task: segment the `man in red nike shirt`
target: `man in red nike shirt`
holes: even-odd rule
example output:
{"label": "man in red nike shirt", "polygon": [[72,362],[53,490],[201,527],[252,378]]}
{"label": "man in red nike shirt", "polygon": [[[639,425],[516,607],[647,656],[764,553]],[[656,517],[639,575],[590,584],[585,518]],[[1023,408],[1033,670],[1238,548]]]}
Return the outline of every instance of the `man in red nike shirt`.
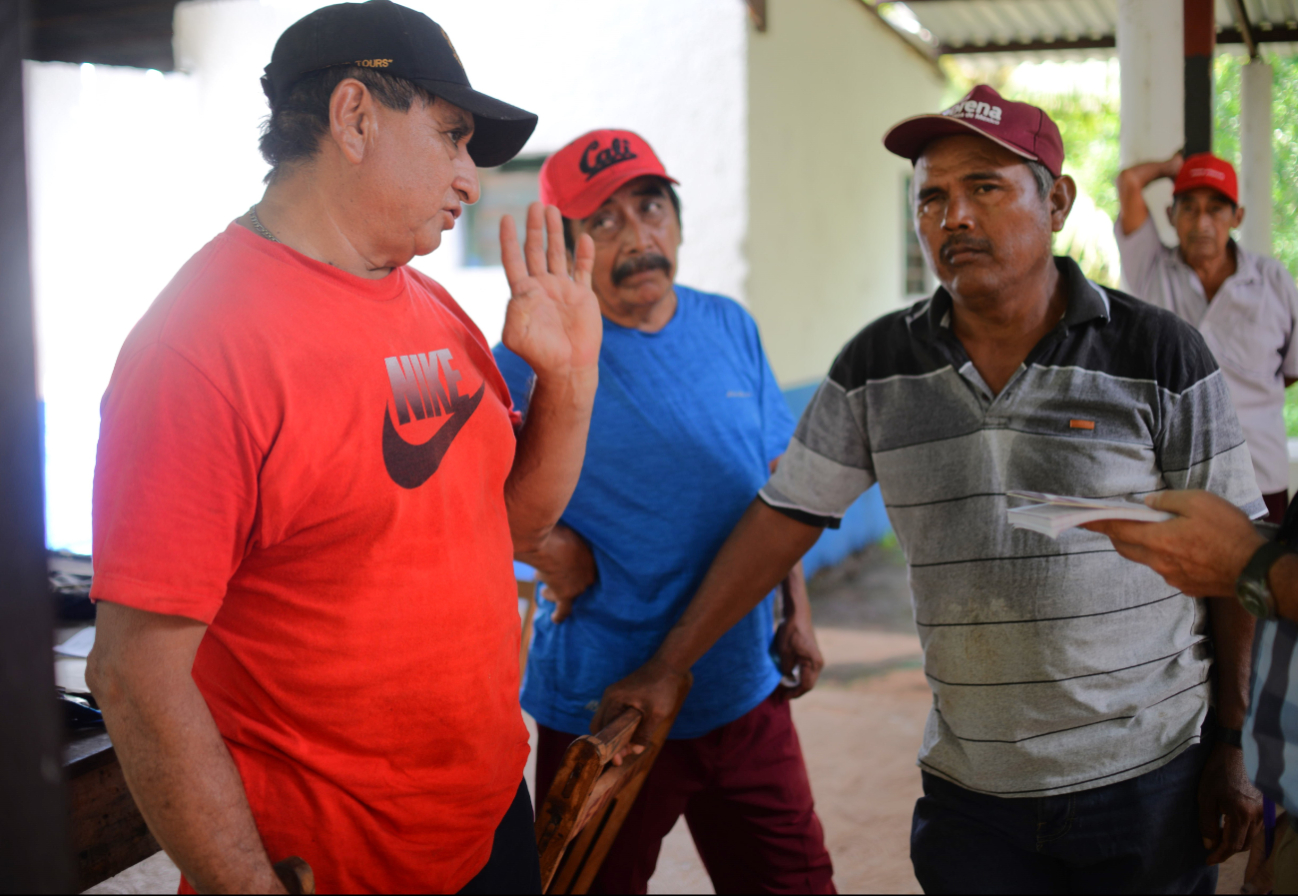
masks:
{"label": "man in red nike shirt", "polygon": [[571,279],[557,210],[529,209],[525,253],[507,220],[500,236],[511,293],[503,340],[538,372],[528,421],[516,434],[510,396],[481,333],[440,286],[405,266],[414,255],[430,253],[478,191],[476,165],[499,165],[517,153],[535,127],[535,116],[473,91],[448,37],[430,18],[385,0],[319,9],[282,34],[262,82],[272,107],[261,148],[272,168],[264,198],[186,263],[127,338],[105,397],[93,497],[98,638],[88,672],[133,795],[153,833],[185,875],[182,887],[205,892],[282,892],[271,863],[296,854],[312,865],[319,892],[540,892],[529,795],[522,781],[528,742],[517,697],[519,630],[511,556],[546,537],[578,481],[597,377],[602,320],[590,283],[593,246],[579,245]]}

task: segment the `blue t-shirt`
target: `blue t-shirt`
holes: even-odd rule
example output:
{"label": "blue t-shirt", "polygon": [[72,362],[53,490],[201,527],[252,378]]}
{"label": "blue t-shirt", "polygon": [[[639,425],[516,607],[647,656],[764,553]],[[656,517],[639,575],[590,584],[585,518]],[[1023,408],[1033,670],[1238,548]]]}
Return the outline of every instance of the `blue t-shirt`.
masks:
{"label": "blue t-shirt", "polygon": [[[520,701],[541,725],[572,734],[585,734],[605,688],[648,661],[691,600],[720,547],[769,476],[769,462],[784,452],[795,425],[766,359],[755,322],[736,301],[676,285],[677,309],[671,321],[658,333],[643,333],[605,320],[596,397],[584,464],[576,490],[561,520],[589,542],[599,571],[596,583],[576,599],[571,615],[558,626],[550,621],[553,604],[541,599]],[[724,635],[693,668],[694,684],[670,735],[674,738],[696,738],[749,712],[775,689],[781,676],[770,654],[773,631],[773,595],[769,597]],[[499,344],[493,351],[518,409],[525,414],[533,373],[519,357]]]}

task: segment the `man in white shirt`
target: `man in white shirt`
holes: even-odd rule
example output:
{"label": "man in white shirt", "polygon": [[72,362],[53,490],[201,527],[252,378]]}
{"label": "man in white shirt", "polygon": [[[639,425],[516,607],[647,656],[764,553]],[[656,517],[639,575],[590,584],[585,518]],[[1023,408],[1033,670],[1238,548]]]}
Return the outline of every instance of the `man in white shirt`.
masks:
{"label": "man in white shirt", "polygon": [[[1207,152],[1183,160],[1179,153],[1166,161],[1139,164],[1119,174],[1120,218],[1115,227],[1124,276],[1132,294],[1171,311],[1198,328],[1221,366],[1250,452],[1255,474],[1272,522],[1282,521],[1288,497],[1288,453],[1283,411],[1286,388],[1298,379],[1298,348],[1293,337],[1298,314],[1298,290],[1289,271],[1278,260],[1246,251],[1231,238],[1231,230],[1240,226],[1246,211],[1238,205],[1237,175],[1230,163]],[[1142,193],[1144,186],[1162,177],[1174,178],[1173,203],[1167,211],[1180,245],[1171,249],[1161,243]]]}

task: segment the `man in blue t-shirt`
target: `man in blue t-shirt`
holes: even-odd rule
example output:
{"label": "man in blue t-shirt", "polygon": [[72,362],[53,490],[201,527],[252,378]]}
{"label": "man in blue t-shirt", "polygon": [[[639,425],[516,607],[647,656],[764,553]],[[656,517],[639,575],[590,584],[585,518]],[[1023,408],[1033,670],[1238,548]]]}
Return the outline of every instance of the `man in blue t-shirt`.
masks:
{"label": "man in blue t-shirt", "polygon": [[[594,131],[548,158],[540,174],[542,199],[562,211],[570,252],[580,234],[590,234],[597,248],[592,281],[605,320],[598,386],[582,476],[560,524],[537,550],[518,557],[536,567],[544,584],[521,702],[538,722],[536,793],[546,793],[571,740],[588,730],[604,690],[651,658],[698,588],[716,552],[761,486],[792,435],[794,423],[768,364],[752,317],[733,300],[673,284],[682,227],[673,182],[645,140],[628,131]],[[645,893],[663,839],[683,813],[717,892],[833,892],[832,873],[788,701],[812,688],[821,667],[800,567],[784,586],[784,622],[776,633],[773,594],[733,626],[693,668],[694,683],[665,745],[595,882],[594,892]],[[517,355],[498,345],[494,352],[518,410],[526,415],[533,373]]]}

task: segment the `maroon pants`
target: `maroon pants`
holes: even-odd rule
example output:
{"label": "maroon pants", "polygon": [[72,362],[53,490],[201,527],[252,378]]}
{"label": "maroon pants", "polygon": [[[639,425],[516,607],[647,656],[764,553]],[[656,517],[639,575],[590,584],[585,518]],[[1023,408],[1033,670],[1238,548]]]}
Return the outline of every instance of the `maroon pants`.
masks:
{"label": "maroon pants", "polygon": [[1283,522],[1288,503],[1288,493],[1286,491],[1262,495],[1269,514],[1264,518],[1266,522],[1270,522],[1280,526]]}
{"label": "maroon pants", "polygon": [[[805,765],[788,702],[772,696],[744,716],[701,737],[666,742],[605,860],[591,892],[644,894],[657,862],[662,840],[683,813],[717,893],[835,893],[832,865],[815,811]],[[542,800],[562,763],[562,755],[575,736],[538,725],[536,792]]]}

